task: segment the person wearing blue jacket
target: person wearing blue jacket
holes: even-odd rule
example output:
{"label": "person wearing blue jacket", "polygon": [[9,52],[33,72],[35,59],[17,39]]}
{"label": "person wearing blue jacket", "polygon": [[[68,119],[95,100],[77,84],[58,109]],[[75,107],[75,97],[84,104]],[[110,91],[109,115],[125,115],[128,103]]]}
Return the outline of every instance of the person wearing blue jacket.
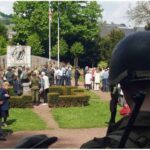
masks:
{"label": "person wearing blue jacket", "polygon": [[1,119],[3,119],[3,124],[2,125],[6,127],[7,126],[6,121],[7,123],[7,119],[9,115],[9,98],[10,98],[8,90],[9,86],[9,83],[8,82],[4,82],[2,88],[0,90],[0,98],[2,102],[1,109],[0,108],[1,114],[0,112],[1,116]]}

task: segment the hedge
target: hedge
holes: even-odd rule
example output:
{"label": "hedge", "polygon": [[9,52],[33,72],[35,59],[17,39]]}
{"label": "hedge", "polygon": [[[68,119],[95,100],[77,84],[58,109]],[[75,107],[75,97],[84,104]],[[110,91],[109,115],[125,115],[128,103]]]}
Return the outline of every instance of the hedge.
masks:
{"label": "hedge", "polygon": [[10,87],[9,90],[9,94],[10,96],[14,96],[15,94],[14,95],[14,91],[13,87]]}
{"label": "hedge", "polygon": [[62,86],[51,86],[49,89],[49,93],[60,93],[58,94],[63,95],[64,91],[64,87]]}
{"label": "hedge", "polygon": [[66,86],[64,87],[64,91],[63,95],[72,95],[72,90],[77,89],[77,87],[71,86]]}
{"label": "hedge", "polygon": [[49,93],[59,93],[61,95],[70,95],[73,93],[71,92],[74,88],[75,89],[78,87],[68,86],[51,86],[49,89]]}
{"label": "hedge", "polygon": [[72,89],[71,91],[71,95],[76,95],[78,93],[84,93],[84,89]]}
{"label": "hedge", "polygon": [[57,107],[57,106],[59,102],[59,93],[48,93],[48,103],[49,107]]}
{"label": "hedge", "polygon": [[30,95],[24,95],[22,96],[11,96],[10,99],[10,107],[13,108],[28,108],[33,107],[32,96]]}
{"label": "hedge", "polygon": [[57,93],[49,93],[48,96],[48,101],[49,107],[64,107],[79,106],[85,106],[89,104],[89,100],[90,96],[88,95],[83,94],[77,95],[61,95],[61,96]]}

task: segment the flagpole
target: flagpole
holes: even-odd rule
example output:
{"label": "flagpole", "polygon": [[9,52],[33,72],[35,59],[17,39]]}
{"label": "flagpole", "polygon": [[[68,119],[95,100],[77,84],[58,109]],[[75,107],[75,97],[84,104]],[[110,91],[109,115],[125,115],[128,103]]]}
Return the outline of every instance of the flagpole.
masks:
{"label": "flagpole", "polygon": [[51,27],[52,17],[51,14],[52,16],[50,5],[51,7],[51,0],[49,0],[49,63],[51,60]]}
{"label": "flagpole", "polygon": [[60,20],[59,11],[59,0],[58,3],[58,50],[57,55],[58,65],[59,68],[60,64],[60,42],[59,44],[60,40],[60,38],[59,40],[60,36],[60,32],[59,27],[60,29],[59,18]]}

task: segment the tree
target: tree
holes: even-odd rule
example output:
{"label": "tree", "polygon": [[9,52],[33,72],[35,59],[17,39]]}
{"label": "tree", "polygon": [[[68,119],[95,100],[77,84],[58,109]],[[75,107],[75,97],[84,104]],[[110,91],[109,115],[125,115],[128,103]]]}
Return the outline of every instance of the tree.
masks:
{"label": "tree", "polygon": [[31,35],[30,35],[27,40],[27,45],[30,45],[31,47],[32,56],[33,54],[39,56],[43,55],[44,51],[41,45],[41,42],[39,37],[36,33]]}
{"label": "tree", "polygon": [[112,51],[116,45],[124,36],[124,34],[121,30],[117,29],[113,29],[109,34],[102,38],[101,37],[100,44],[100,59],[101,61],[105,61],[109,64],[111,56]]}
{"label": "tree", "polygon": [[74,58],[74,66],[78,66],[78,58],[82,53],[83,55],[84,49],[83,45],[79,42],[75,42],[72,46],[70,50],[71,54],[73,54]]}
{"label": "tree", "polygon": [[[100,27],[99,22],[101,21],[102,15],[102,8],[96,3],[98,2],[90,2],[84,1],[80,2],[74,1],[61,1],[60,3],[59,1],[59,6],[60,26],[60,37],[64,39],[68,45],[69,48],[67,53],[66,54],[62,59],[69,61],[73,63],[71,55],[71,53],[69,50],[76,41],[80,41],[80,42],[84,47],[84,54],[80,56],[80,57],[85,59],[80,59],[81,63],[80,64],[92,66],[93,56],[96,64],[99,59],[98,42],[97,42],[99,37]],[[58,2],[54,1],[53,1],[51,6],[52,12],[52,45],[55,45],[57,42],[57,27],[58,7]]]}
{"label": "tree", "polygon": [[133,21],[138,25],[142,24],[140,23],[149,24],[150,22],[150,1],[141,1],[137,2],[136,6],[132,8],[130,8],[127,12],[129,19]]}
{"label": "tree", "polygon": [[5,25],[1,22],[0,23],[0,36],[4,36],[2,37],[7,38],[7,29]]}
{"label": "tree", "polygon": [[[59,45],[60,43],[60,56],[62,56],[62,57],[66,54],[68,50],[68,46],[64,39],[61,39]],[[56,58],[57,56],[58,47],[58,43],[52,47],[52,56]]]}
{"label": "tree", "polygon": [[108,65],[109,64],[105,61],[100,61],[98,65],[101,69],[103,69],[107,67]]}
{"label": "tree", "polygon": [[48,56],[48,32],[49,28],[48,19],[48,13],[49,5],[48,1],[16,1],[13,6],[14,12],[13,17],[13,21],[15,25],[14,29],[17,33],[15,37],[14,36],[14,41],[15,43],[19,43],[25,45],[26,45],[28,37],[36,33],[38,35],[41,45],[42,46],[39,46],[44,48],[45,56]]}
{"label": "tree", "polygon": [[7,42],[6,39],[2,36],[0,36],[0,55],[5,55],[6,53]]}

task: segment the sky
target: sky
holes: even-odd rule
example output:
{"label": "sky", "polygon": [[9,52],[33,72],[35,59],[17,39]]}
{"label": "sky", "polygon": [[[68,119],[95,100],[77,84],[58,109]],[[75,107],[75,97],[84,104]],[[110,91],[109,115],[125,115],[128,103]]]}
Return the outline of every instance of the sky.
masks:
{"label": "sky", "polygon": [[[133,1],[120,1],[122,0],[114,1],[108,1],[102,0],[97,2],[100,4],[101,4],[101,5],[104,10],[102,14],[103,14],[103,20],[107,21],[107,23],[111,23],[111,22],[119,24],[123,23],[127,25],[128,26],[134,26],[134,23],[133,22],[129,22],[129,19],[127,17],[127,13],[126,13],[129,8],[130,7],[134,7],[136,3],[136,1],[135,0]],[[5,0],[0,0],[0,11],[5,12],[3,13],[9,14],[13,13],[13,4],[14,0],[9,1],[7,0],[3,1]]]}
{"label": "sky", "polygon": [[128,10],[136,5],[136,1],[121,1],[123,2],[117,1],[101,1],[99,2],[104,10],[102,14],[103,14],[103,20],[106,20],[108,24],[109,23],[113,23],[112,22],[114,23],[121,24],[123,23],[127,25],[128,26],[134,26],[134,22],[129,21],[129,18],[127,16],[127,10]]}

